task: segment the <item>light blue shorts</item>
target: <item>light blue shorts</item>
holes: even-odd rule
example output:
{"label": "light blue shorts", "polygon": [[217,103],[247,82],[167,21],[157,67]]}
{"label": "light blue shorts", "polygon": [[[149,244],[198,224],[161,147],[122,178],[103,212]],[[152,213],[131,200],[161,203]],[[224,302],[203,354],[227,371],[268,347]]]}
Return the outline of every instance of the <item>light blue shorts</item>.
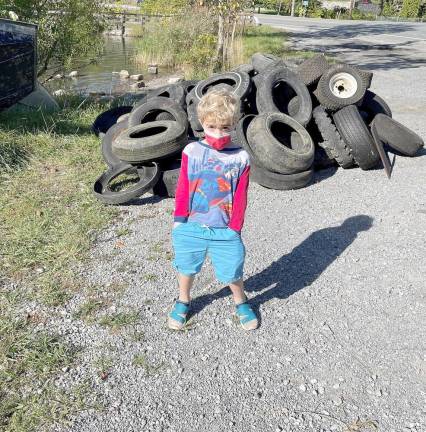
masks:
{"label": "light blue shorts", "polygon": [[188,222],[180,224],[172,230],[172,240],[175,257],[173,261],[173,267],[180,273],[189,276],[199,273],[205,260],[207,253],[211,260],[217,279],[223,283],[229,283],[237,281],[243,277],[243,269],[245,257],[245,247],[239,234],[235,231],[229,228],[218,228],[208,227],[195,222]]}

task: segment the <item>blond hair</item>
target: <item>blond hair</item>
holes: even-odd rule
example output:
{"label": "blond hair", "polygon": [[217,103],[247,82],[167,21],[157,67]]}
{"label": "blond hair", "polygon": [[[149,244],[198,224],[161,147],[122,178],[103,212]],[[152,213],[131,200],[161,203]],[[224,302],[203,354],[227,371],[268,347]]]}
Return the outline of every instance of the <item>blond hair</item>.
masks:
{"label": "blond hair", "polygon": [[200,123],[211,122],[218,126],[229,125],[233,125],[237,119],[237,114],[239,106],[238,101],[228,90],[223,89],[217,90],[213,89],[204,95],[203,95],[197,107],[197,112]]}

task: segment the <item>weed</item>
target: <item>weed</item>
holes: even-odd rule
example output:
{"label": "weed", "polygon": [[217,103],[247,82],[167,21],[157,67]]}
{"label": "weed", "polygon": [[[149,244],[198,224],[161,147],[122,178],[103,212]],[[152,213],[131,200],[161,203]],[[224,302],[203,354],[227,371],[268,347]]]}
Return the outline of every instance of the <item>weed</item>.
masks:
{"label": "weed", "polygon": [[133,361],[133,365],[140,367],[142,367],[145,371],[147,375],[155,375],[160,369],[164,367],[164,363],[163,362],[157,365],[156,365],[149,363],[145,355],[141,354],[138,354],[134,356]]}
{"label": "weed", "polygon": [[111,315],[107,315],[103,317],[99,320],[99,324],[103,326],[110,327],[112,331],[116,331],[128,325],[136,323],[139,319],[139,312],[135,311],[130,312],[122,312]]}

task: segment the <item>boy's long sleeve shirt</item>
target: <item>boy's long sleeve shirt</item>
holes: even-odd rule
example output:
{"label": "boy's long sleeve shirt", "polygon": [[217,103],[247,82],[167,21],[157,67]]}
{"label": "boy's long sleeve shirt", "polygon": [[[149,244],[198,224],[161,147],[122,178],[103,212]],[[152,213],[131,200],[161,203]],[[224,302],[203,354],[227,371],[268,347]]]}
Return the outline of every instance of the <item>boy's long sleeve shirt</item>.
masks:
{"label": "boy's long sleeve shirt", "polygon": [[250,162],[248,153],[240,147],[235,147],[232,143],[220,151],[214,149],[205,143],[200,141],[187,144],[182,153],[181,170],[176,189],[174,218],[174,222],[195,222],[212,227],[228,227],[238,232],[242,230],[247,202],[247,194],[249,183]]}

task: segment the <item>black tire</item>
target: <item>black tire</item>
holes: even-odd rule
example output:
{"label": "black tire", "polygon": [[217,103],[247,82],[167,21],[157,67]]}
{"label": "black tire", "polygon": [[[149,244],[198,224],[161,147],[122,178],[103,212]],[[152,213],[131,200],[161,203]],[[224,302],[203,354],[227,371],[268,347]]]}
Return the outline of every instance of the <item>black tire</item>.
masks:
{"label": "black tire", "polygon": [[383,114],[377,114],[373,121],[374,126],[378,136],[383,143],[387,144],[390,148],[405,156],[415,156],[418,151],[424,146],[424,142],[422,138],[414,132],[405,126],[390,117]]}
{"label": "black tire", "polygon": [[187,128],[188,121],[186,113],[178,103],[171,99],[164,97],[156,97],[154,98],[150,98],[146,103],[139,105],[136,109],[131,112],[129,119],[129,127],[131,127],[150,122],[155,121],[158,115],[163,112],[171,114],[174,120]]}
{"label": "black tire", "polygon": [[184,87],[179,83],[175,83],[177,84],[172,84],[161,87],[157,89],[153,89],[147,96],[147,100],[158,97],[164,97],[173,100],[177,103],[183,108],[185,105],[185,92]]}
{"label": "black tire", "polygon": [[[274,69],[268,72],[256,81],[257,90],[256,101],[257,108],[260,114],[270,112],[282,112],[288,115],[288,103],[294,97],[293,94],[298,96],[299,110],[293,117],[297,122],[304,126],[308,123],[311,118],[312,112],[312,101],[308,90],[305,84],[298,78],[296,74],[286,67],[282,67],[279,69]],[[287,101],[287,106],[284,99],[279,99],[279,93],[284,93],[284,97]],[[276,90],[281,86],[281,91]],[[288,94],[292,95],[289,98]],[[291,91],[289,94],[287,90]]]}
{"label": "black tire", "polygon": [[321,53],[316,55],[311,58],[306,60],[298,66],[297,70],[297,74],[306,85],[309,85],[317,83],[323,74],[330,66],[324,54]]}
{"label": "black tire", "polygon": [[357,69],[346,64],[338,64],[330,67],[320,78],[315,94],[320,103],[328,110],[335,111],[349,105],[356,104],[363,100],[366,90],[366,85]]}
{"label": "black tire", "polygon": [[372,136],[357,107],[353,105],[341,109],[333,114],[333,120],[341,136],[350,150],[355,162],[363,169],[366,170],[376,166],[380,158],[375,146]]}
{"label": "black tire", "polygon": [[[158,180],[160,173],[158,165],[154,162],[150,163],[150,165],[141,167],[136,167],[126,163],[122,162],[115,166],[111,167],[96,180],[93,187],[93,195],[99,200],[107,204],[122,204],[141,196],[153,187]],[[115,192],[110,189],[109,185],[115,178],[124,173],[134,174],[138,174],[140,179],[138,182],[127,189]]]}
{"label": "black tire", "polygon": [[259,73],[260,73],[266,69],[272,64],[278,62],[276,61],[282,60],[278,57],[270,54],[261,53],[257,53],[253,54],[251,58],[251,63],[254,69]]}
{"label": "black tire", "polygon": [[155,117],[155,121],[168,120],[170,120],[175,121],[175,117],[171,114],[167,112],[161,112]]}
{"label": "black tire", "polygon": [[128,129],[117,137],[112,146],[113,152],[117,157],[123,161],[134,163],[143,163],[149,161],[157,160],[171,156],[180,152],[188,142],[187,133],[187,128],[176,121],[157,121],[138,125]]}
{"label": "black tire", "polygon": [[358,71],[365,84],[367,90],[371,85],[373,76],[373,72],[368,71],[357,68]]}
{"label": "black tire", "polygon": [[360,109],[366,113],[366,121],[369,125],[374,118],[378,114],[383,114],[389,116],[387,117],[392,117],[392,111],[388,105],[380,96],[373,92],[369,90],[367,90],[361,105],[360,104]]}
{"label": "black tire", "polygon": [[128,129],[128,122],[126,119],[125,121],[117,123],[110,128],[107,132],[102,139],[101,146],[101,152],[104,159],[108,166],[112,167],[117,165],[122,162],[112,151],[112,144],[119,135]]}
{"label": "black tire", "polygon": [[194,95],[197,100],[201,100],[202,96],[207,93],[210,87],[223,83],[231,85],[233,88],[232,94],[238,99],[243,99],[249,92],[251,83],[250,78],[248,74],[243,72],[228,72],[214,75],[209,78],[198,83],[194,90]]}
{"label": "black tire", "polygon": [[184,90],[185,96],[197,85],[200,80],[186,80],[180,83],[179,83]]}
{"label": "black tire", "polygon": [[334,158],[330,157],[327,153],[322,147],[316,146],[315,149],[315,155],[313,165],[314,169],[317,170],[325,169],[333,166],[337,166],[337,164]]}
{"label": "black tire", "polygon": [[266,113],[258,116],[249,124],[247,132],[247,140],[256,158],[265,169],[283,174],[292,174],[310,169],[314,158],[314,144],[309,134],[303,126],[291,117],[281,113]]}
{"label": "black tire", "polygon": [[174,160],[168,163],[167,166],[162,166],[160,176],[156,184],[153,189],[153,194],[163,197],[175,197],[176,189],[181,167],[181,159],[177,160]]}
{"label": "black tire", "polygon": [[250,124],[257,116],[250,114],[243,117],[237,124],[234,131],[232,133],[232,140],[238,145],[244,149],[249,155],[250,163],[256,164],[261,167],[261,162],[257,159],[247,139],[247,131]]}
{"label": "black tire", "polygon": [[230,71],[233,72],[242,72],[246,73],[251,77],[255,76],[257,72],[256,71],[252,64],[242,64]]}
{"label": "black tire", "polygon": [[188,120],[190,124],[191,128],[194,132],[202,132],[203,128],[198,118],[197,105],[198,107],[198,101],[195,96],[195,89],[192,89],[188,94],[186,98],[187,110]]}
{"label": "black tire", "polygon": [[250,179],[264,187],[276,190],[290,190],[303,188],[311,183],[314,175],[314,171],[313,169],[293,174],[279,174],[253,164],[251,164],[250,173]]}
{"label": "black tire", "polygon": [[318,106],[313,111],[314,120],[322,137],[322,141],[317,144],[324,149],[327,153],[332,155],[333,157],[342,168],[348,168],[354,166],[354,161],[349,148],[343,140],[328,114],[322,106]]}
{"label": "black tire", "polygon": [[98,115],[92,125],[92,130],[98,137],[100,133],[106,134],[109,129],[110,128],[117,123],[118,118],[123,115],[131,112],[133,108],[132,106],[121,106],[112,108]]}

